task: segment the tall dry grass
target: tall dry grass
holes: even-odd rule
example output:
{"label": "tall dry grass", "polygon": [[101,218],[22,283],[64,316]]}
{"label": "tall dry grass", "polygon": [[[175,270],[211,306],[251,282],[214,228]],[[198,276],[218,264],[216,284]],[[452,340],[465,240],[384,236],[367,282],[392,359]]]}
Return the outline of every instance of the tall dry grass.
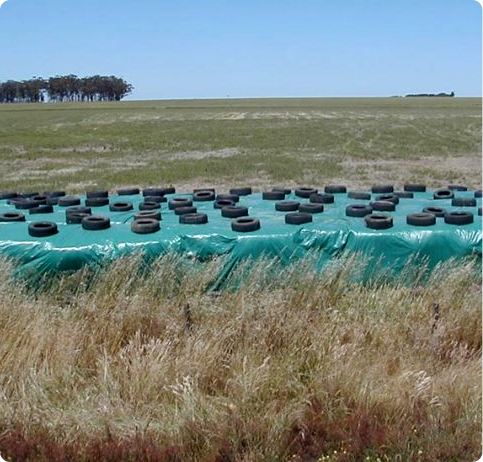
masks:
{"label": "tall dry grass", "polygon": [[0,452],[8,460],[66,461],[71,460],[196,460],[231,461],[282,460],[477,460],[481,452],[481,291],[473,263],[441,266],[425,285],[384,283],[360,285],[350,278],[354,265],[346,263],[320,273],[313,271],[308,260],[285,268],[268,259],[255,265],[237,289],[211,293],[207,290],[221,263],[213,260],[199,268],[168,255],[141,271],[139,258],[122,259],[95,273],[82,272],[47,283],[38,291],[12,278],[12,268],[4,262],[0,267]]}

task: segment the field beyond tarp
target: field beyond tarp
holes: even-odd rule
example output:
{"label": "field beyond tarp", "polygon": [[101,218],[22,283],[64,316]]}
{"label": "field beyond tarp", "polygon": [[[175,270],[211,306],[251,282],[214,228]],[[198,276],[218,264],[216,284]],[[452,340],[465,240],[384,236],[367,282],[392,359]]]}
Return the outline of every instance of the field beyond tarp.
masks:
{"label": "field beyond tarp", "polygon": [[[459,208],[474,214],[474,223],[462,226],[446,224],[443,218],[437,218],[436,225],[425,227],[412,226],[406,223],[406,216],[431,206],[454,210],[459,209],[451,206],[451,200],[434,200],[432,191],[415,193],[412,199],[401,199],[394,212],[389,213],[393,218],[395,226],[386,230],[374,230],[366,227],[364,219],[345,216],[345,207],[350,204],[370,202],[351,199],[345,194],[336,194],[334,204],[324,204],[324,213],[313,214],[313,222],[301,226],[285,224],[285,212],[275,211],[275,201],[262,200],[260,193],[240,197],[239,204],[249,208],[249,217],[260,218],[261,230],[245,233],[231,231],[231,219],[222,217],[219,209],[214,209],[213,202],[195,202],[198,212],[207,214],[209,222],[202,225],[182,225],[173,210],[169,210],[166,202],[161,204],[161,230],[152,234],[142,235],[131,232],[133,216],[143,199],[142,195],[124,196],[110,195],[110,202],[133,202],[134,210],[127,212],[109,212],[109,206],[92,208],[92,214],[110,217],[111,226],[108,230],[94,231],[84,230],[80,224],[65,224],[65,207],[55,206],[54,213],[30,215],[25,209],[26,222],[0,223],[0,256],[12,258],[19,263],[22,274],[37,275],[53,272],[78,270],[86,265],[96,265],[138,252],[143,252],[148,259],[172,252],[202,260],[221,255],[227,255],[225,266],[220,277],[225,278],[238,263],[248,258],[277,257],[288,264],[314,250],[320,255],[318,263],[322,268],[329,259],[347,256],[356,252],[378,260],[377,270],[391,270],[397,274],[410,259],[416,264],[424,262],[431,268],[438,263],[449,259],[476,256],[481,262],[482,236],[481,218],[477,214],[477,208],[481,206],[481,198],[477,199],[477,207]],[[59,234],[44,238],[35,238],[28,234],[28,222],[49,221],[57,223]],[[0,214],[15,209],[5,201],[0,201]],[[475,193],[455,191],[455,197],[473,197]],[[286,200],[297,200],[302,203],[307,201],[292,194],[286,196]],[[173,197],[191,197],[191,194],[166,195],[168,201]]]}

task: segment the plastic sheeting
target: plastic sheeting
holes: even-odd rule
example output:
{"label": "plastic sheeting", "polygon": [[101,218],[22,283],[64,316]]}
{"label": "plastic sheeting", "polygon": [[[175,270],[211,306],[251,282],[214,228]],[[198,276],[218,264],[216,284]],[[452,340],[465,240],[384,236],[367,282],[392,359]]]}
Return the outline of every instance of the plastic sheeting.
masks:
{"label": "plastic sheeting", "polygon": [[[130,226],[139,203],[143,201],[142,195],[124,196],[110,195],[110,203],[131,201],[135,210],[128,212],[109,212],[109,206],[92,208],[92,214],[110,216],[111,228],[100,231],[83,230],[82,225],[65,224],[65,207],[55,206],[54,213],[30,215],[27,210],[17,210],[25,213],[27,222],[0,223],[0,256],[16,259],[23,273],[32,274],[76,270],[86,265],[96,264],[141,251],[149,258],[175,252],[202,259],[218,255],[226,255],[226,264],[221,277],[226,277],[238,262],[250,257],[275,256],[288,263],[312,250],[321,251],[319,263],[322,267],[328,260],[355,252],[377,258],[379,265],[399,272],[410,258],[426,262],[431,267],[446,259],[476,256],[481,262],[482,242],[482,222],[477,210],[481,205],[481,198],[477,198],[477,207],[451,207],[451,200],[434,200],[432,192],[415,193],[412,199],[401,199],[394,212],[388,212],[394,218],[394,226],[386,230],[367,229],[363,218],[346,217],[345,212],[346,205],[370,201],[349,199],[346,194],[335,194],[334,204],[324,204],[324,213],[314,214],[312,223],[297,226],[284,223],[284,212],[275,211],[275,201],[262,200],[260,193],[240,197],[239,205],[248,207],[250,216],[260,219],[261,229],[253,232],[241,233],[232,231],[230,218],[223,218],[219,209],[213,209],[213,202],[195,202],[198,212],[208,214],[209,222],[203,225],[182,225],[173,210],[169,210],[166,202],[161,204],[161,230],[153,234],[141,235],[133,233]],[[462,226],[446,224],[443,218],[438,218],[435,226],[421,227],[406,224],[406,214],[417,213],[430,206],[442,207],[448,210],[460,209],[474,213],[474,223]],[[58,224],[58,234],[44,238],[36,238],[28,235],[28,221],[52,221]],[[0,202],[0,213],[15,210],[5,200]],[[455,191],[455,197],[474,197],[474,193]],[[191,193],[167,195],[168,200],[173,197],[192,197]],[[285,200],[310,201],[295,196],[292,192]]]}

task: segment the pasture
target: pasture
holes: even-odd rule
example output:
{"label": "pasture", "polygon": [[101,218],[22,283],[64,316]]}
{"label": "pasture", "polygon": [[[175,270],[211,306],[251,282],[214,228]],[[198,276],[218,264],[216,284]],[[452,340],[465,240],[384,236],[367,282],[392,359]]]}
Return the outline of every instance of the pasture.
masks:
{"label": "pasture", "polygon": [[[350,278],[365,263],[355,259],[330,265],[322,274],[314,271],[309,257],[291,266],[279,266],[275,260],[260,260],[233,290],[206,292],[223,261],[219,258],[199,265],[169,254],[145,269],[137,257],[123,258],[94,272],[81,271],[50,280],[35,288],[15,278],[11,262],[0,263],[0,454],[9,461],[120,461],[304,461],[477,460],[481,454],[481,282],[473,261],[445,263],[424,284],[416,277],[411,285],[380,280],[362,286]],[[309,99],[211,100],[31,105],[0,105],[0,190],[65,190],[74,193],[100,187],[175,185],[181,191],[209,185],[222,192],[233,186],[251,186],[259,190],[274,186],[345,184],[351,188],[368,188],[374,183],[422,182],[432,188],[457,182],[481,189],[481,100],[468,98],[389,98],[381,99]]]}
{"label": "pasture", "polygon": [[467,183],[477,189],[481,182],[481,100],[474,98],[365,98],[359,99],[186,100],[176,101],[32,105],[0,105],[0,166],[3,174],[0,180],[0,188],[58,188],[78,192],[94,187],[111,188],[124,185],[152,185],[172,183],[187,187],[214,184],[221,187],[236,183],[264,187],[282,184],[289,186],[304,184],[320,185],[338,181],[352,187],[370,187],[373,182],[422,182],[434,187],[448,181]]}

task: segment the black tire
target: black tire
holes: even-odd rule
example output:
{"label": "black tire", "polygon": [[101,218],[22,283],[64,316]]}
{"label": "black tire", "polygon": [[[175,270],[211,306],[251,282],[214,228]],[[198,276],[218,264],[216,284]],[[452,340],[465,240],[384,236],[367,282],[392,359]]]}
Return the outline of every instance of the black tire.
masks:
{"label": "black tire", "polygon": [[86,197],[87,199],[102,198],[108,198],[109,196],[109,194],[107,190],[92,190],[86,192]]}
{"label": "black tire", "polygon": [[266,191],[262,193],[262,199],[265,200],[284,200],[285,198],[285,192],[281,190],[273,190],[271,191]]}
{"label": "black tire", "polygon": [[312,194],[316,194],[318,191],[317,189],[309,187],[300,187],[296,189],[295,190],[295,195],[299,197],[305,198],[309,198]]}
{"label": "black tire", "polygon": [[76,206],[81,204],[81,200],[79,197],[75,196],[67,196],[63,197],[60,197],[58,201],[58,205],[64,207]]}
{"label": "black tire", "polygon": [[135,195],[137,195],[140,193],[140,189],[138,188],[122,188],[117,190],[116,191],[119,196]]}
{"label": "black tire", "polygon": [[193,213],[195,214],[190,214],[180,215],[179,218],[179,223],[182,224],[189,224],[193,225],[204,224],[208,223],[208,217],[206,214],[200,213]]}
{"label": "black tire", "polygon": [[477,198],[481,198],[482,196],[482,190],[476,190],[474,193],[474,197]]}
{"label": "black tire", "polygon": [[454,199],[454,195],[453,191],[447,188],[440,188],[436,190],[435,189],[433,196],[434,200],[450,199]]}
{"label": "black tire", "polygon": [[297,211],[300,205],[300,202],[294,201],[283,201],[275,203],[275,209],[282,212]]}
{"label": "black tire", "polygon": [[467,191],[468,188],[466,186],[462,185],[450,184],[449,186],[448,184],[448,189],[452,190],[453,191]]}
{"label": "black tire", "polygon": [[200,192],[208,191],[214,193],[216,192],[215,188],[196,188],[198,189],[193,189],[193,194],[197,194],[195,193]]}
{"label": "black tire", "polygon": [[478,215],[481,216],[482,216],[482,207],[479,207],[478,210]]}
{"label": "black tire", "polygon": [[66,215],[68,215],[74,213],[84,213],[91,214],[92,212],[91,208],[90,207],[82,206],[72,206],[74,207],[70,207],[65,210]]}
{"label": "black tire", "polygon": [[370,192],[360,191],[350,191],[347,193],[347,197],[353,199],[367,200],[371,200],[371,194]]}
{"label": "black tire", "polygon": [[171,211],[178,207],[188,207],[193,205],[193,201],[191,199],[187,198],[176,197],[168,201],[168,207]]}
{"label": "black tire", "polygon": [[160,209],[161,207],[160,203],[151,201],[144,201],[146,202],[141,202],[138,207],[141,211],[147,210],[151,210]]}
{"label": "black tire", "polygon": [[91,198],[87,198],[85,201],[85,205],[89,207],[100,207],[109,205],[109,198],[107,197],[93,197]]}
{"label": "black tire", "polygon": [[83,229],[90,230],[104,230],[110,228],[110,219],[107,217],[96,215],[90,215],[82,219],[82,225]]}
{"label": "black tire", "polygon": [[424,213],[415,213],[408,215],[407,214],[406,220],[407,224],[415,226],[430,226],[435,225],[436,221],[436,217],[435,215],[431,213],[427,213],[423,212]]}
{"label": "black tire", "polygon": [[144,196],[144,202],[151,202],[162,203],[167,202],[167,198],[164,196]]}
{"label": "black tire", "polygon": [[247,207],[239,206],[226,206],[221,209],[221,214],[223,217],[230,218],[237,218],[245,216],[248,216],[248,209]]}
{"label": "black tire", "polygon": [[321,213],[325,210],[323,204],[319,203],[302,203],[304,204],[300,204],[298,211],[301,213],[308,213],[312,214],[317,213]]}
{"label": "black tire", "polygon": [[464,197],[466,198],[461,197],[457,197],[452,199],[451,205],[453,206],[464,207],[476,207],[476,198],[470,198]]}
{"label": "black tire", "polygon": [[271,191],[282,192],[285,194],[283,195],[287,195],[291,194],[292,190],[288,188],[282,187],[273,187]]}
{"label": "black tire", "polygon": [[368,205],[364,204],[351,204],[346,207],[346,216],[355,217],[363,217],[372,213],[372,209],[373,208]]}
{"label": "black tire", "polygon": [[285,223],[288,224],[300,225],[312,222],[313,220],[312,214],[308,213],[293,212],[291,213],[287,213],[285,216]]}
{"label": "black tire", "polygon": [[394,186],[391,184],[380,184],[378,185],[373,185],[371,189],[371,193],[384,194],[393,193],[394,191]]}
{"label": "black tire", "polygon": [[64,197],[66,196],[66,192],[64,191],[45,191],[47,192],[43,192],[42,195],[46,196],[49,198],[55,198]]}
{"label": "black tire", "polygon": [[83,219],[84,218],[91,215],[90,213],[76,212],[66,215],[66,224],[81,224]]}
{"label": "black tire", "polygon": [[474,219],[473,214],[468,212],[462,211],[449,211],[444,217],[445,223],[457,225],[464,225],[468,224],[473,223]]}
{"label": "black tire", "polygon": [[58,205],[58,200],[59,202],[60,197],[49,197],[47,201],[46,205]]}
{"label": "black tire", "polygon": [[31,198],[29,199],[35,202],[39,205],[46,205],[47,203],[48,197],[44,195],[37,195],[39,196],[34,196]]}
{"label": "black tire", "polygon": [[193,201],[200,202],[214,201],[215,199],[215,193],[213,189],[213,191],[207,190],[202,190],[200,191],[195,191],[193,195]]}
{"label": "black tire", "polygon": [[133,210],[133,204],[130,202],[115,202],[109,206],[109,210],[112,212],[124,212],[128,211]]}
{"label": "black tire", "polygon": [[347,191],[347,187],[344,185],[327,185],[326,187],[325,185],[324,192],[326,193],[335,194],[346,193]]}
{"label": "black tire", "polygon": [[160,224],[158,220],[151,218],[141,218],[131,222],[131,231],[137,234],[149,234],[154,233],[160,230]]}
{"label": "black tire", "polygon": [[252,193],[252,188],[250,187],[240,187],[238,188],[233,188],[229,190],[230,194],[232,194],[240,196],[244,196],[251,195]]}
{"label": "black tire", "polygon": [[163,195],[169,195],[177,193],[175,187],[169,186],[171,187],[167,187],[161,188]]}
{"label": "black tire", "polygon": [[159,210],[146,210],[144,211],[136,212],[134,215],[134,220],[143,219],[147,218],[154,219],[159,221],[162,219],[161,214]]}
{"label": "black tire", "polygon": [[396,207],[396,203],[395,205],[394,202],[386,201],[371,201],[370,205],[374,211],[395,211]]}
{"label": "black tire", "polygon": [[259,230],[261,226],[259,219],[255,218],[243,217],[232,220],[231,225],[232,230],[238,232],[250,232],[254,231]]}
{"label": "black tire", "polygon": [[315,193],[317,194],[313,194],[309,197],[309,201],[312,203],[318,203],[327,204],[334,203],[335,199],[333,195],[329,193]]}
{"label": "black tire", "polygon": [[376,201],[387,201],[392,202],[396,205],[399,204],[399,198],[397,195],[393,194],[384,194],[376,196]]}
{"label": "black tire", "polygon": [[216,197],[216,201],[223,200],[230,200],[236,203],[237,202],[239,202],[239,196],[234,194],[218,194]]}
{"label": "black tire", "polygon": [[54,235],[58,233],[58,229],[56,223],[50,222],[33,222],[28,225],[28,232],[30,236],[37,237],[46,237]]}
{"label": "black tire", "polygon": [[0,200],[5,200],[12,199],[18,197],[18,194],[15,192],[1,192],[0,195]]}
{"label": "black tire", "polygon": [[393,227],[393,217],[383,214],[370,214],[363,217],[367,227],[373,229],[387,229]]}
{"label": "black tire", "polygon": [[142,191],[142,194],[144,197],[149,196],[162,196],[165,194],[164,190],[165,192],[164,188],[147,188]]}
{"label": "black tire", "polygon": [[404,184],[404,191],[413,192],[426,192],[426,185],[422,184]]}
{"label": "black tire", "polygon": [[214,208],[217,209],[221,209],[228,206],[235,206],[235,202],[231,200],[225,199],[219,199],[221,200],[216,200],[213,205]]}
{"label": "black tire", "polygon": [[53,213],[53,206],[51,205],[40,205],[37,207],[33,208],[29,210],[29,214],[42,214]]}
{"label": "black tire", "polygon": [[0,222],[24,222],[25,220],[25,215],[19,212],[8,212],[6,213],[0,214]]}
{"label": "black tire", "polygon": [[28,199],[29,199],[34,196],[40,195],[39,194],[39,192],[22,192],[17,195],[21,198]]}
{"label": "black tire", "polygon": [[190,213],[190,214],[197,213],[197,208],[193,206],[184,206],[182,207],[176,207],[174,210],[174,211],[176,215],[182,215]]}
{"label": "black tire", "polygon": [[25,210],[26,210],[37,207],[40,204],[30,199],[24,199],[20,198],[12,201],[12,205],[14,205],[16,209]]}
{"label": "black tire", "polygon": [[423,213],[430,213],[434,215],[436,217],[444,217],[447,212],[444,208],[436,207],[427,207],[422,210]]}
{"label": "black tire", "polygon": [[394,191],[396,192],[392,193],[400,199],[410,199],[414,198],[414,193],[409,191]]}

